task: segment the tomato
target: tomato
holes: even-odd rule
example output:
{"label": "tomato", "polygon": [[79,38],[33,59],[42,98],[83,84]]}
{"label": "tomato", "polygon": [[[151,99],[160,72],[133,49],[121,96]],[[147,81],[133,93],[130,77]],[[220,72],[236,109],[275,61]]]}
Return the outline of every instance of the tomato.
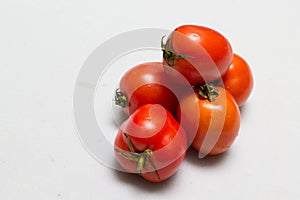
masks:
{"label": "tomato", "polygon": [[171,113],[175,115],[178,103],[177,97],[168,86],[167,81],[165,76],[163,64],[160,62],[146,62],[138,65],[132,68],[125,72],[120,81],[119,88],[116,92],[115,101],[116,104],[122,106],[128,115],[132,113],[139,107],[146,104],[159,104],[163,106],[168,109]]}
{"label": "tomato", "polygon": [[222,78],[223,80],[224,87],[231,93],[239,106],[241,106],[246,102],[250,95],[253,89],[253,77],[251,69],[247,62],[240,56],[236,54],[234,54],[232,63],[227,71]]}
{"label": "tomato", "polygon": [[[227,70],[231,63],[233,55],[231,46],[228,40],[220,33],[207,27],[192,25],[184,25],[175,29],[170,35],[165,44],[162,41],[163,59],[165,66],[173,68],[180,72],[180,74],[186,78],[192,86],[210,82],[220,78]],[[178,79],[178,74],[173,74],[171,70],[169,73],[176,83]]]}
{"label": "tomato", "polygon": [[115,154],[118,162],[127,172],[140,174],[145,179],[152,182],[160,182],[172,176],[176,171],[184,159],[187,147],[185,131],[165,108],[158,104],[147,104],[138,108],[122,125],[115,139],[114,145],[115,147]]}
{"label": "tomato", "polygon": [[[197,86],[194,93],[187,93],[180,101],[180,107],[178,107],[179,117],[180,123],[185,130],[189,140],[192,140],[192,147],[199,151],[199,156],[212,155],[220,154],[226,151],[231,146],[238,134],[240,125],[240,114],[239,109],[232,95],[225,89],[221,87],[216,87],[204,85],[200,89]],[[193,127],[197,127],[196,137],[192,129]],[[209,100],[206,98],[210,96]]]}

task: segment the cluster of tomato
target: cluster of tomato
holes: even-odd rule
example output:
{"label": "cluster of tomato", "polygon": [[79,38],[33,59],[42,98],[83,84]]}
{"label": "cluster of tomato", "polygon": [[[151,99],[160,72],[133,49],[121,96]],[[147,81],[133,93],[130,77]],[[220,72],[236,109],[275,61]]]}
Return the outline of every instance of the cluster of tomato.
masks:
{"label": "cluster of tomato", "polygon": [[253,77],[250,67],[243,58],[234,53],[228,40],[220,33],[212,29],[203,26],[185,25],[177,28],[167,37],[164,43],[164,36],[162,42],[163,62],[151,62],[143,63],[129,69],[122,77],[115,95],[115,103],[123,108],[129,117],[121,126],[114,142],[116,159],[124,170],[131,173],[137,173],[147,180],[154,182],[159,182],[165,180],[174,174],[184,159],[189,145],[199,152],[199,156],[214,155],[223,153],[231,146],[239,132],[240,124],[240,107],[246,102],[253,88]]}

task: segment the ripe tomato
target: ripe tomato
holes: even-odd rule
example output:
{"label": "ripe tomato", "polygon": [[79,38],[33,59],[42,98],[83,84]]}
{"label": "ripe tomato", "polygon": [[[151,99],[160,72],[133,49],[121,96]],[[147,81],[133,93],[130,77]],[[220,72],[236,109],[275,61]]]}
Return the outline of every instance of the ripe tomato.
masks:
{"label": "ripe tomato", "polygon": [[[233,55],[231,46],[228,40],[223,35],[216,31],[203,26],[189,25],[184,25],[175,29],[168,38],[166,44],[162,44],[163,56],[164,64],[180,72],[189,82],[192,86],[210,82],[220,78],[227,70],[232,60]],[[178,76],[170,71],[169,73],[177,83]]]}
{"label": "ripe tomato", "polygon": [[163,106],[168,109],[171,113],[175,115],[177,107],[178,101],[176,96],[168,86],[164,70],[163,64],[160,62],[149,62],[140,64],[128,70],[122,77],[120,81],[119,88],[116,92],[115,99],[115,103],[123,107],[125,111],[128,115],[134,112],[139,106],[146,104],[159,104]]}
{"label": "ripe tomato", "polygon": [[[205,85],[205,90],[197,88],[195,88],[195,93],[187,93],[180,101],[180,107],[178,107],[179,117],[180,123],[185,130],[189,140],[192,140],[192,146],[199,152],[199,156],[214,155],[225,152],[232,144],[238,134],[240,125],[240,113],[237,105],[231,94],[222,87],[214,87]],[[214,98],[208,99],[201,97],[208,95],[215,95]],[[196,126],[197,128],[197,132],[195,137],[191,129]],[[209,89],[210,94],[207,93],[207,89]]]}
{"label": "ripe tomato", "polygon": [[165,108],[158,104],[147,104],[140,107],[130,116],[128,120],[123,123],[115,139],[115,154],[118,162],[127,172],[140,174],[144,178],[152,182],[160,182],[168,178],[175,173],[181,163],[184,159],[187,146],[185,131],[181,128],[179,124]]}
{"label": "ripe tomato", "polygon": [[223,80],[224,87],[230,92],[236,101],[239,107],[240,106],[241,106],[246,102],[250,95],[253,89],[253,76],[250,67],[246,61],[243,58],[236,54],[234,54],[232,63],[227,71],[222,78]]}

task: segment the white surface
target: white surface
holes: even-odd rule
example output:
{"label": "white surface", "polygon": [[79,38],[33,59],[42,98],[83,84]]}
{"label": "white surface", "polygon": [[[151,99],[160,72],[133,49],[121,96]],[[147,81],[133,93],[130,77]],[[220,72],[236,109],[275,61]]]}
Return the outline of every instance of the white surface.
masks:
{"label": "white surface", "polygon": [[[299,120],[299,65],[300,40],[299,11],[299,1],[242,1],[238,0],[222,1],[123,1],[56,1],[18,0],[14,1],[2,0],[0,4],[0,131],[0,199],[8,200],[13,199],[115,199],[119,196],[124,199],[181,199],[187,196],[192,199],[300,199],[299,153],[300,149]],[[139,28],[155,28],[172,29],[179,25],[188,23],[202,24],[219,30],[230,40],[235,51],[245,57],[252,67],[255,77],[255,86],[254,93],[242,112],[242,127],[238,139],[229,152],[221,156],[199,160],[195,159],[195,152],[189,152],[187,159],[173,178],[161,184],[151,184],[137,177],[117,172],[105,167],[92,158],[82,146],[75,129],[72,110],[72,98],[75,80],[82,64],[91,52],[99,45],[113,35]]]}

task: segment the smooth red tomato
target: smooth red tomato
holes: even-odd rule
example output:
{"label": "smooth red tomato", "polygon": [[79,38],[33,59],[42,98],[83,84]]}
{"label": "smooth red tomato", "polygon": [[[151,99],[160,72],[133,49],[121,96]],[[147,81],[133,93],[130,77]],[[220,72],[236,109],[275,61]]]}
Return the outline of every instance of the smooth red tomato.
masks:
{"label": "smooth red tomato", "polygon": [[118,105],[124,107],[125,111],[128,115],[132,113],[139,107],[146,104],[159,104],[163,106],[175,115],[178,103],[178,100],[176,96],[168,86],[167,77],[165,76],[163,64],[160,62],[146,62],[129,69],[122,77],[119,84],[119,90],[116,91],[115,102]]}
{"label": "smooth red tomato", "polygon": [[118,162],[127,172],[140,174],[145,179],[152,182],[160,182],[167,179],[174,174],[184,159],[187,147],[185,131],[181,128],[179,124],[165,108],[158,104],[147,104],[140,107],[132,114],[128,120],[123,123],[115,139],[115,154]]}
{"label": "smooth red tomato", "polygon": [[222,78],[223,80],[224,87],[230,92],[236,101],[239,107],[240,106],[241,106],[246,102],[250,95],[253,89],[253,77],[251,69],[247,62],[240,56],[236,54],[234,54],[232,63],[227,71]]}
{"label": "smooth red tomato", "polygon": [[[192,25],[184,25],[175,29],[168,38],[166,44],[162,44],[163,55],[164,59],[164,64],[180,72],[189,82],[192,86],[210,82],[219,79],[226,72],[232,61],[233,54],[231,46],[228,40],[223,35],[216,31],[207,27]],[[169,73],[176,83],[178,79],[178,75],[173,73],[171,69]]]}
{"label": "smooth red tomato", "polygon": [[[178,107],[179,117],[180,123],[185,130],[189,140],[192,140],[192,145],[201,155],[216,155],[224,152],[231,146],[238,134],[240,125],[240,113],[237,105],[231,94],[222,87],[216,87],[210,91],[215,94],[215,99],[210,100],[202,97],[199,93],[199,88],[195,88],[195,93],[187,93],[180,101],[180,107]],[[197,132],[194,138],[195,133],[193,132],[195,125],[197,128]]]}

